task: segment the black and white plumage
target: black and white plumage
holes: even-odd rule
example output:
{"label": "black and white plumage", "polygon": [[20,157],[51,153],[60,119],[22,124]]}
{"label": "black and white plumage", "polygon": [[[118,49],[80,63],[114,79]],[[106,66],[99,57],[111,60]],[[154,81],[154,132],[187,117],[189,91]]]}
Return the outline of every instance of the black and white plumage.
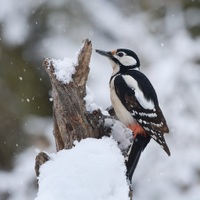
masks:
{"label": "black and white plumage", "polygon": [[134,142],[132,146],[132,150],[130,152],[127,164],[127,174],[130,180],[134,171],[138,161],[141,153],[144,149],[152,137],[163,148],[168,155],[170,155],[170,152],[164,138],[164,133],[168,133],[169,131],[166,121],[160,108],[156,93],[152,85],[148,79],[144,74],[139,71],[140,66],[140,62],[137,56],[133,51],[126,49],[116,49],[118,50],[111,51],[105,52],[107,51],[96,50],[96,52],[107,57],[111,60],[113,69],[113,73],[110,80],[110,93],[112,105],[119,120],[132,130],[134,135]]}

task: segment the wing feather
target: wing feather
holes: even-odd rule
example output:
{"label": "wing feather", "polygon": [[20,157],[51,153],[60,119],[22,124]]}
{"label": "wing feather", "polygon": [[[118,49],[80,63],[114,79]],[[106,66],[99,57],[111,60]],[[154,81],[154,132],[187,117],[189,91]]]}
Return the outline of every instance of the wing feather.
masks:
{"label": "wing feather", "polygon": [[[164,133],[168,133],[169,131],[166,121],[160,108],[158,103],[156,94],[154,89],[150,82],[146,85],[146,90],[151,91],[152,91],[152,94],[149,94],[148,99],[145,99],[145,101],[152,101],[154,104],[154,108],[150,109],[144,108],[140,103],[135,95],[137,91],[135,90],[138,88],[130,87],[130,86],[121,75],[117,75],[114,80],[115,90],[118,97],[126,109],[131,113],[133,117],[144,129],[156,142],[160,144],[167,153],[169,156],[170,154],[169,149],[166,143],[163,135]],[[141,80],[135,80],[138,84],[139,85]],[[144,88],[140,87],[140,90],[144,93],[143,89]],[[133,79],[136,77],[132,77]]]}

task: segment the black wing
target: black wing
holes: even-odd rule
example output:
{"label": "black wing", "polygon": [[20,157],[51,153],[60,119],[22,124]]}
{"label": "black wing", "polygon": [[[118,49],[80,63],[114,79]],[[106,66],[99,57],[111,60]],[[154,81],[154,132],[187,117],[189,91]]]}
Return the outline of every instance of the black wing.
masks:
{"label": "black wing", "polygon": [[135,94],[134,88],[129,87],[124,79],[122,75],[117,75],[114,80],[114,82],[116,93],[118,97],[121,101],[124,106],[132,115],[135,119],[143,128],[156,142],[160,144],[163,149],[165,150],[168,155],[170,155],[170,152],[168,147],[165,141],[163,134],[169,132],[168,125],[167,127],[166,121],[159,106],[156,93],[152,85],[148,79],[147,80],[146,76],[139,72],[140,71],[136,71],[128,76],[130,76],[137,81],[141,91],[146,95],[145,98],[149,101],[153,101],[153,102],[155,106],[153,109],[147,109],[142,106],[138,100]]}

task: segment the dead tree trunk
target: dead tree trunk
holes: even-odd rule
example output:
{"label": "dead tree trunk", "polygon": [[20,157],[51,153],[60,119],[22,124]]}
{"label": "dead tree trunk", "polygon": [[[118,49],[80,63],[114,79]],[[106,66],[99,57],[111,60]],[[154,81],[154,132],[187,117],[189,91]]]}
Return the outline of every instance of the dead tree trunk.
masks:
{"label": "dead tree trunk", "polygon": [[[92,51],[92,43],[88,39],[84,40],[78,56],[78,61],[77,66],[75,66],[76,71],[71,78],[73,79],[70,83],[66,84],[61,82],[56,78],[54,68],[54,64],[52,60],[48,58],[44,60],[43,65],[50,79],[52,87],[53,109],[54,128],[53,129],[57,151],[64,149],[68,149],[72,148],[75,140],[81,141],[80,140],[88,137],[99,138],[105,135],[108,135],[109,131],[104,128],[104,117],[99,109],[92,113],[88,112],[85,105],[84,98],[86,94],[86,82],[88,77],[89,71],[89,67],[90,59]],[[37,177],[39,174],[39,169],[41,165],[50,159],[48,155],[41,151],[36,158],[35,169]]]}
{"label": "dead tree trunk", "polygon": [[64,84],[57,80],[54,74],[54,68],[53,63],[50,59],[45,59],[43,65],[50,78],[52,86],[53,107],[54,127],[54,134],[56,142],[56,147],[58,151],[62,149],[67,149],[72,148],[74,140],[78,140],[79,141],[84,138],[91,137],[98,138],[102,136],[103,132],[103,128],[100,122],[102,118],[101,112],[99,111],[92,113],[87,112],[85,105],[84,98],[86,94],[86,83],[88,76],[90,59],[92,51],[92,45],[90,41],[86,39],[80,52],[78,56],[78,63],[76,67],[76,71],[73,75],[73,81],[68,84]]}
{"label": "dead tree trunk", "polygon": [[[92,43],[87,38],[83,43],[82,47],[79,52],[77,66],[75,66],[76,72],[72,75],[73,80],[69,84],[65,84],[61,82],[56,78],[54,68],[54,64],[52,60],[48,58],[44,60],[43,65],[50,79],[52,87],[53,109],[54,128],[53,131],[55,139],[56,147],[57,151],[64,149],[69,149],[73,147],[73,142],[76,140],[80,141],[80,140],[88,137],[99,138],[106,134],[103,129],[103,116],[99,110],[89,113],[86,109],[85,105],[84,98],[86,94],[86,82],[88,77],[89,71],[89,67],[90,59],[92,51]],[[49,159],[47,155],[42,152],[36,158],[36,163],[35,168],[37,176],[39,173],[39,166]]]}

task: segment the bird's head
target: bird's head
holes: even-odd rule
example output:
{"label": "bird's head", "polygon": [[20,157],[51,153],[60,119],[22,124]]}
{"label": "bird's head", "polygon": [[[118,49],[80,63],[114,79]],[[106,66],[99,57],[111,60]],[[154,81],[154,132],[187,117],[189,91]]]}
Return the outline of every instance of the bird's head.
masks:
{"label": "bird's head", "polygon": [[96,49],[96,52],[100,54],[101,55],[108,57],[112,62],[113,68],[113,70],[118,71],[121,69],[122,70],[127,70],[134,69],[139,70],[140,64],[139,58],[138,57],[135,52],[132,51],[128,49],[119,49],[111,51],[104,51]]}

